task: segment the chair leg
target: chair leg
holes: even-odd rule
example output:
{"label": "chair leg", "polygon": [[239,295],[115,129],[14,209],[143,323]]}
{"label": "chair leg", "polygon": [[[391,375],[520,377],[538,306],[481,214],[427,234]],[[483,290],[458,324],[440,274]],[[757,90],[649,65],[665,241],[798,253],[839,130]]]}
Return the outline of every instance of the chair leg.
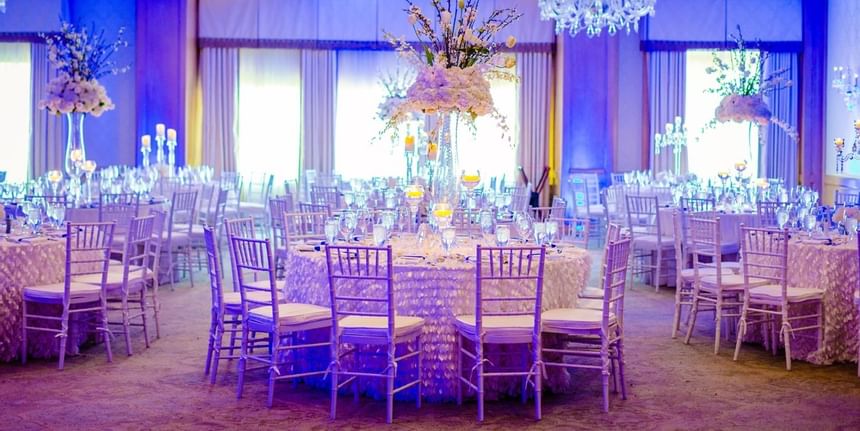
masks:
{"label": "chair leg", "polygon": [[738,328],[736,338],[736,344],[733,359],[733,361],[737,361],[739,356],[740,351],[743,340],[746,334],[747,324],[747,314],[748,312],[746,303],[745,301],[741,314],[740,318],[738,322]]}
{"label": "chair leg", "polygon": [[122,320],[123,331],[126,345],[127,355],[131,357],[133,353],[132,348],[130,334],[130,321],[128,304],[127,300],[127,296],[124,292],[121,306]]}
{"label": "chair leg", "polygon": [[657,254],[656,273],[654,278],[655,292],[659,292],[661,280],[662,270],[662,251],[658,246]]}
{"label": "chair leg", "polygon": [[[456,364],[457,374],[457,378],[456,382],[457,386],[456,400],[458,406],[462,405],[462,382],[461,378],[463,373],[462,372],[462,337],[460,333],[456,334],[457,342],[457,346],[456,355],[457,359]],[[858,374],[860,374],[860,366],[858,366]],[[860,355],[860,349],[858,349],[858,355]]]}
{"label": "chair leg", "polygon": [[[535,369],[534,383],[535,393],[535,416],[536,420],[542,420],[542,368],[538,365]],[[533,360],[535,364],[539,363],[541,360],[541,343],[536,343]]]}
{"label": "chair leg", "polygon": [[274,341],[276,348],[272,352],[270,357],[270,361],[271,365],[268,371],[268,385],[267,404],[267,408],[271,408],[273,404],[274,388],[276,380],[277,373],[276,372],[279,366],[279,351],[276,347],[280,345],[280,340],[276,340]]}
{"label": "chair leg", "polygon": [[[396,364],[391,358],[388,363],[388,369],[386,381],[386,423],[391,424],[393,421],[394,395],[395,368]],[[393,358],[393,353],[391,357]]]}
{"label": "chair leg", "polygon": [[476,373],[478,412],[478,421],[483,423],[484,417],[484,366],[483,361],[484,357],[483,348],[483,340],[479,338],[479,339],[475,341],[476,345],[476,353],[477,369]]}
{"label": "chair leg", "polygon": [[787,317],[788,313],[784,311],[784,322],[781,329],[782,337],[784,341],[785,351],[785,356],[786,370],[789,371],[791,370],[791,338],[792,329],[789,323],[787,323]]}
{"label": "chair leg", "polygon": [[[603,409],[604,413],[608,413],[609,409],[609,386],[610,370],[609,364],[610,360],[608,352],[607,340],[605,338],[602,343],[601,353],[602,371],[601,369],[603,400]],[[604,335],[608,337],[608,334]]]}
{"label": "chair leg", "polygon": [[690,339],[692,335],[693,329],[695,326],[696,321],[698,312],[698,289],[695,289],[693,293],[693,299],[690,312],[690,321],[688,325],[687,331],[684,343],[689,344]]}
{"label": "chair leg", "polygon": [[[27,346],[28,342],[27,335],[27,302],[25,299],[22,303],[22,339],[20,355],[21,355],[21,363],[26,365],[27,359]],[[860,373],[860,371],[857,372]]]}
{"label": "chair leg", "polygon": [[143,334],[144,334],[145,347],[148,348],[150,347],[147,325],[148,323],[146,313],[147,315],[146,291],[143,285],[140,295],[140,307],[142,323]]}
{"label": "chair leg", "polygon": [[215,316],[213,315],[210,323],[206,361],[205,365],[204,374],[208,376],[212,367],[212,362],[214,354],[215,346],[215,334],[216,330],[215,325]]}
{"label": "chair leg", "polygon": [[679,277],[676,283],[675,301],[671,335],[672,339],[677,338],[677,333],[680,325],[681,311],[681,301],[683,296],[682,294],[684,285],[682,280]]}
{"label": "chair leg", "polygon": [[617,342],[616,351],[617,349],[619,381],[621,392],[622,401],[627,399],[626,385],[625,374],[625,366],[623,348],[623,338],[619,338]]}
{"label": "chair leg", "polygon": [[422,401],[423,371],[423,345],[421,341],[421,336],[419,335],[416,339],[416,347],[418,352],[417,359],[417,376],[418,382],[417,387],[416,408],[420,409]]}
{"label": "chair leg", "polygon": [[246,366],[247,359],[246,357],[247,353],[248,333],[247,329],[243,326],[242,333],[239,356],[239,361],[237,367],[238,378],[237,389],[237,398],[241,398],[242,396],[244,384],[244,377]]}
{"label": "chair leg", "polygon": [[154,320],[155,327],[156,333],[156,339],[160,339],[160,311],[161,305],[158,296],[158,292],[159,286],[157,270],[156,269],[154,276],[153,284],[152,289],[152,304]]}
{"label": "chair leg", "polygon": [[338,341],[335,335],[332,333],[332,343],[331,360],[332,358],[331,367],[331,394],[330,417],[332,420],[336,419],[336,415],[338,391],[338,381],[339,371],[338,360],[340,355],[338,346],[337,345]]}
{"label": "chair leg", "polygon": [[714,353],[716,356],[719,352],[720,343],[721,339],[722,319],[722,293],[718,291],[717,301],[715,305],[715,334],[714,349]]}
{"label": "chair leg", "polygon": [[109,327],[107,306],[106,299],[103,295],[101,301],[101,312],[103,337],[105,345],[106,354],[108,362],[112,362],[112,358],[111,335]]}

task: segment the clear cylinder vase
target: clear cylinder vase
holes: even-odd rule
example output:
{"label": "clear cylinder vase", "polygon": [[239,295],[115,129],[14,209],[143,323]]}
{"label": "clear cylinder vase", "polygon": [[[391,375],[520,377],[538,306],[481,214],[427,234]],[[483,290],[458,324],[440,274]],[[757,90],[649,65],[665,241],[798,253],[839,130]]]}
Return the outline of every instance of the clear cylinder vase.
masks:
{"label": "clear cylinder vase", "polygon": [[87,114],[74,112],[66,114],[67,124],[67,139],[65,152],[64,167],[65,173],[70,177],[74,177],[78,175],[80,171],[79,164],[86,159],[86,153],[84,141],[84,120]]}
{"label": "clear cylinder vase", "polygon": [[456,146],[457,130],[457,118],[456,114],[439,114],[436,119],[437,123],[438,154],[432,187],[435,202],[446,202],[452,205],[456,205],[459,195],[459,185],[457,167],[457,150]]}

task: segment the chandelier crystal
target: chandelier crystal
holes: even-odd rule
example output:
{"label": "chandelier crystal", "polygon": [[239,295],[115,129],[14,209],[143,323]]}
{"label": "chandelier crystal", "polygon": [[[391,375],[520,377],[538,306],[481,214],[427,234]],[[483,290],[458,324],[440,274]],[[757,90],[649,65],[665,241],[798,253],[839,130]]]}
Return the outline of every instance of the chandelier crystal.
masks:
{"label": "chandelier crystal", "polygon": [[657,0],[539,0],[542,20],[552,19],[556,21],[556,34],[567,28],[572,37],[584,29],[589,37],[599,36],[605,27],[611,36],[623,27],[629,35],[631,28],[638,32],[638,20],[646,15],[654,16],[654,7]]}

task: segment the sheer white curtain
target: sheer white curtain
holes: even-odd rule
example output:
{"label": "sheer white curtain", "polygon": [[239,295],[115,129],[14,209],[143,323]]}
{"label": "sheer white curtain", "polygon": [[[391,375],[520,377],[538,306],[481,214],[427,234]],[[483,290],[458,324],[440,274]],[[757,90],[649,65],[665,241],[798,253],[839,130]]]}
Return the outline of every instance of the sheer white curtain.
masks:
{"label": "sheer white curtain", "polygon": [[[666,124],[673,122],[676,116],[686,116],[685,123],[692,129],[703,125],[698,117],[691,118],[691,113],[684,108],[692,106],[686,103],[689,97],[688,66],[688,59],[686,51],[656,51],[647,53],[648,83],[649,135],[651,161],[650,166],[655,173],[663,171],[674,171],[675,160],[673,150],[662,149],[660,154],[656,155],[654,133],[664,133]],[[688,172],[688,148],[684,148],[681,152],[680,170],[683,175]],[[698,173],[691,166],[689,170]]]}
{"label": "sheer white curtain", "polygon": [[320,173],[328,174],[332,172],[334,161],[334,153],[336,73],[336,52],[329,50],[301,50],[302,113],[301,154],[302,172],[308,169],[313,169]]}
{"label": "sheer white curtain", "polygon": [[30,141],[30,154],[29,171],[30,177],[39,177],[49,170],[62,169],[64,151],[64,117],[52,114],[46,110],[38,109],[38,101],[45,97],[47,84],[54,75],[49,62],[46,45],[42,43],[33,43],[30,47],[31,66],[30,70],[31,94],[31,119],[32,123]]}
{"label": "sheer white curtain", "polygon": [[224,171],[236,171],[236,116],[238,88],[239,58],[239,50],[234,48],[204,48],[201,52],[201,76],[203,112],[202,125],[202,138],[203,142],[202,155],[203,163],[214,168],[217,175]]}
{"label": "sheer white curtain", "polygon": [[539,180],[545,166],[548,166],[550,132],[549,128],[550,100],[552,92],[553,66],[551,54],[547,52],[528,52],[517,54],[517,72],[520,76],[521,94],[519,101],[520,110],[519,114],[520,142],[518,146],[517,157],[518,164],[523,167],[533,185]]}
{"label": "sheer white curtain", "polygon": [[299,174],[302,118],[301,58],[299,50],[273,49],[240,49],[239,60],[238,134],[236,153],[238,170],[243,173],[273,174],[280,180],[294,180]]}
{"label": "sheer white curtain", "polygon": [[[798,184],[798,144],[781,128],[773,123],[762,129],[766,134],[766,144],[760,147],[760,161],[759,176],[769,178],[784,178],[786,186],[792,186]],[[793,85],[789,87],[772,93],[767,96],[768,103],[774,116],[784,121],[796,129],[798,125],[798,98],[799,94],[798,63],[798,53],[770,53],[765,70],[766,74],[785,69],[783,77],[792,81]]]}
{"label": "sheer white curtain", "polygon": [[[487,185],[491,177],[501,178],[505,176],[507,184],[514,184],[518,155],[518,148],[521,142],[520,125],[520,83],[502,80],[491,80],[491,93],[495,107],[504,118],[509,128],[505,134],[496,119],[489,115],[480,117],[476,120],[475,131],[471,129],[461,121],[458,130],[457,144],[459,157],[458,164],[461,169],[479,170]],[[524,153],[529,153],[530,149],[523,149]],[[545,140],[542,145],[547,145]]]}
{"label": "sheer white curtain", "polygon": [[402,142],[392,142],[389,137],[375,139],[385,126],[384,122],[376,117],[378,106],[387,95],[380,79],[384,76],[407,70],[407,66],[401,63],[396,53],[391,51],[360,51],[344,50],[337,53],[337,86],[335,128],[335,149],[334,164],[335,172],[346,178],[369,178],[379,176],[400,176],[405,174],[405,161]]}
{"label": "sheer white curtain", "polygon": [[0,129],[3,133],[2,154],[0,158],[0,171],[6,171],[6,182],[20,182],[26,180],[28,172],[30,153],[30,133],[31,107],[39,100],[31,101],[31,83],[30,46],[26,43],[0,43],[0,94],[2,98],[0,105]]}

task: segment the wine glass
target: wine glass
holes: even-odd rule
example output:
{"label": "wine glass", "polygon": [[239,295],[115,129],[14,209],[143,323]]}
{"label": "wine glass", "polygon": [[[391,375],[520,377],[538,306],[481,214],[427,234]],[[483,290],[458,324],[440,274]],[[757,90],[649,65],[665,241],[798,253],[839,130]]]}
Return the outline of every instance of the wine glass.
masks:
{"label": "wine glass", "polygon": [[449,255],[451,249],[456,239],[456,229],[452,227],[446,227],[441,229],[441,240],[445,254],[445,255]]}
{"label": "wine glass", "polygon": [[386,227],[381,224],[375,224],[372,231],[373,233],[373,240],[376,247],[381,247],[384,243],[386,239],[387,235],[387,231]]}
{"label": "wine glass", "polygon": [[817,222],[817,218],[815,214],[807,214],[803,219],[804,227],[808,233],[811,238],[816,226]]}
{"label": "wine glass", "polygon": [[42,222],[42,212],[40,207],[34,205],[31,209],[27,214],[27,223],[31,228],[32,234],[39,234]]}
{"label": "wine glass", "polygon": [[381,223],[385,228],[388,236],[390,237],[391,232],[396,220],[396,216],[394,212],[386,210],[382,212],[381,217]]}
{"label": "wine glass", "polygon": [[480,224],[483,235],[487,235],[492,234],[493,230],[494,222],[493,215],[491,211],[482,211],[480,214]]}
{"label": "wine glass", "polygon": [[510,228],[506,225],[500,225],[496,227],[496,245],[499,247],[503,247],[507,245],[510,239]]}
{"label": "wine glass", "polygon": [[523,243],[527,242],[531,232],[532,226],[532,222],[526,214],[522,213],[518,213],[515,218],[515,221],[519,235]]}
{"label": "wine glass", "polygon": [[344,203],[347,207],[348,208],[352,208],[353,205],[355,201],[355,194],[352,192],[345,192],[343,195],[343,199]]}
{"label": "wine glass", "polygon": [[450,205],[444,202],[441,202],[434,205],[432,214],[439,228],[446,228],[450,226],[452,219],[453,211]]}
{"label": "wine glass", "polygon": [[339,224],[338,220],[332,218],[325,221],[324,231],[326,238],[326,244],[335,244],[336,238],[339,228]]}
{"label": "wine glass", "polygon": [[552,245],[558,232],[558,221],[546,221],[546,237],[547,243]]}
{"label": "wine glass", "polygon": [[780,229],[783,229],[785,225],[789,218],[788,210],[786,208],[780,207],[776,212],[776,220],[778,225]]}
{"label": "wine glass", "polygon": [[546,223],[542,222],[537,222],[532,224],[533,233],[535,241],[538,246],[543,245],[547,235],[546,230]]}
{"label": "wine glass", "polygon": [[340,219],[340,231],[346,242],[349,243],[351,239],[354,230],[357,224],[357,218],[355,213],[347,211],[343,213]]}

